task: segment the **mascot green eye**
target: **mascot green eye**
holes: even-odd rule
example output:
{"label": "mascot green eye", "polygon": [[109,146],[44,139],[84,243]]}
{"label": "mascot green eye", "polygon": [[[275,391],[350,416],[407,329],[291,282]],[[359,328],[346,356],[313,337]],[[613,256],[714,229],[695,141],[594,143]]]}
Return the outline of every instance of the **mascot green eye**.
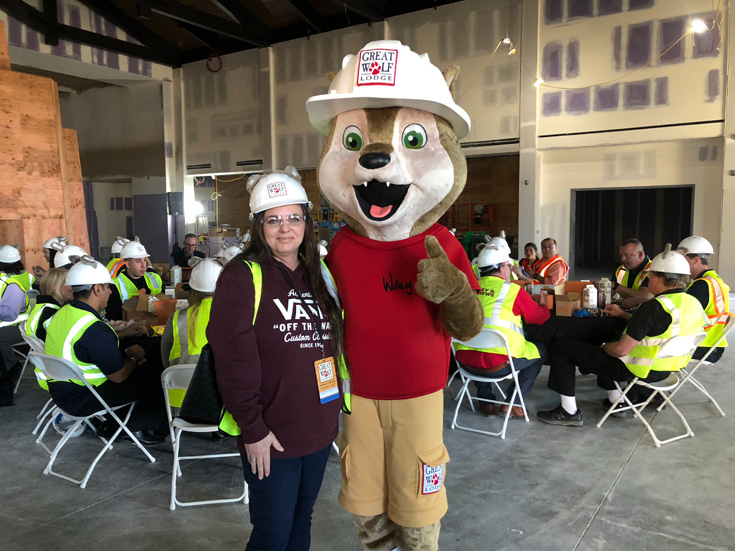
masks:
{"label": "mascot green eye", "polygon": [[403,146],[409,149],[419,149],[425,146],[427,140],[425,128],[419,124],[414,123],[406,127],[403,132],[402,141]]}
{"label": "mascot green eye", "polygon": [[345,148],[351,151],[357,151],[361,150],[363,145],[363,141],[361,132],[359,128],[355,126],[348,126],[343,133],[343,144]]}

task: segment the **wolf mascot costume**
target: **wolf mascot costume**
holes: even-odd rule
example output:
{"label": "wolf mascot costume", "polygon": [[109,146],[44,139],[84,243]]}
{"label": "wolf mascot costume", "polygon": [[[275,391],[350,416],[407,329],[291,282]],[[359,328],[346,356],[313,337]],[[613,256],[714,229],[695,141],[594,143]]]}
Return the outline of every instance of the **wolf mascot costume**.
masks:
{"label": "wolf mascot costume", "polygon": [[316,173],[320,190],[349,224],[334,237],[327,260],[338,287],[345,314],[346,353],[350,366],[350,392],[345,401],[352,414],[343,416],[343,432],[339,439],[342,473],[339,503],[352,513],[361,543],[367,551],[413,550],[432,551],[437,550],[440,520],[448,508],[444,483],[448,456],[442,440],[443,418],[443,391],[448,373],[450,336],[464,341],[476,335],[483,325],[483,311],[476,294],[478,284],[465,253],[454,236],[436,221],[459,196],[466,179],[466,163],[457,140],[469,132],[469,117],[453,100],[453,82],[459,70],[455,67],[442,72],[430,63],[428,55],[418,55],[396,40],[370,42],[356,56],[347,55],[326,94],[310,98],[306,105],[311,123],[328,138]]}

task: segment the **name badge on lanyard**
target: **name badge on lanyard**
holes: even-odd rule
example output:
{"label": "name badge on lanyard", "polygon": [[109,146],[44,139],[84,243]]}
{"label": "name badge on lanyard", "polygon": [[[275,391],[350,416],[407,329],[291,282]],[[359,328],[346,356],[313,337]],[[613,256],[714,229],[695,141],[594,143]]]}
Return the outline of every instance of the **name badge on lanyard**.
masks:
{"label": "name badge on lanyard", "polygon": [[331,355],[330,357],[320,360],[314,362],[319,392],[320,402],[324,404],[336,399],[339,397],[339,392],[334,359]]}

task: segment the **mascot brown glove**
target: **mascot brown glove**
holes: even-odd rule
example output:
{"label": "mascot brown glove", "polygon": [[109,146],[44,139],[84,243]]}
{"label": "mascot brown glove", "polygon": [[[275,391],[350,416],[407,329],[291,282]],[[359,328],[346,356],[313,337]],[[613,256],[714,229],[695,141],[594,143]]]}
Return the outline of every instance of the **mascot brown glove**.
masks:
{"label": "mascot brown glove", "polygon": [[477,296],[470,286],[465,274],[451,263],[437,239],[433,236],[426,236],[425,245],[429,258],[420,260],[418,264],[418,270],[416,290],[419,295],[430,302],[441,305],[440,318],[445,329],[454,338],[460,340],[468,340],[477,335],[482,327],[484,318],[483,309]]}

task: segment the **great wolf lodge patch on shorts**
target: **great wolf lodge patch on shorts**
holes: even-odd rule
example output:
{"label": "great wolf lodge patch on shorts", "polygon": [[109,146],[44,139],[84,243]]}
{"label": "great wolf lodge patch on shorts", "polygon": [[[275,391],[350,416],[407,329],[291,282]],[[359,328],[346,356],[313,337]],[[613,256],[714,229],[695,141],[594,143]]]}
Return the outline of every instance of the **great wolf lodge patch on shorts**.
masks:
{"label": "great wolf lodge patch on shorts", "polygon": [[276,181],[267,184],[267,190],[269,198],[279,197],[282,196],[287,195],[286,188],[284,182],[280,181]]}
{"label": "great wolf lodge patch on shorts", "polygon": [[394,49],[372,49],[368,50],[360,50],[359,57],[356,86],[371,85],[382,85],[395,86],[397,58],[398,51]]}
{"label": "great wolf lodge patch on shorts", "polygon": [[422,495],[432,494],[438,492],[441,488],[444,476],[445,466],[444,464],[434,467],[422,463],[423,472]]}

